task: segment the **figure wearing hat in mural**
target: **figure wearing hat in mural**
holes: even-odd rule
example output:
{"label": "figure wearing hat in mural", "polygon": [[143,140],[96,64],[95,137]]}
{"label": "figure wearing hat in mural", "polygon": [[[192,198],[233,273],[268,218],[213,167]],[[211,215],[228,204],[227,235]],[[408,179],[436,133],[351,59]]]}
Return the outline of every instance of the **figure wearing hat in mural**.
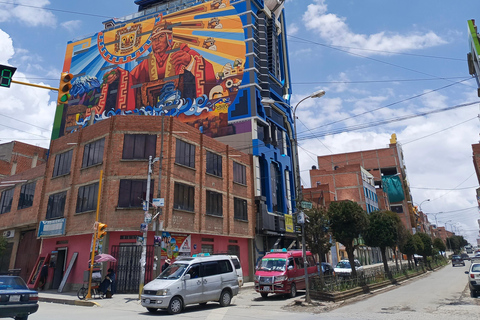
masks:
{"label": "figure wearing hat in mural", "polygon": [[174,41],[173,33],[171,29],[171,25],[165,21],[158,25],[153,31],[151,36],[152,46],[151,44],[152,51],[148,57],[137,65],[130,73],[133,85],[159,80],[169,81],[171,77],[183,75],[184,88],[176,88],[182,91],[182,98],[196,98],[209,93],[210,90],[216,83],[214,71],[212,64],[201,56],[198,52],[189,48],[187,44]]}

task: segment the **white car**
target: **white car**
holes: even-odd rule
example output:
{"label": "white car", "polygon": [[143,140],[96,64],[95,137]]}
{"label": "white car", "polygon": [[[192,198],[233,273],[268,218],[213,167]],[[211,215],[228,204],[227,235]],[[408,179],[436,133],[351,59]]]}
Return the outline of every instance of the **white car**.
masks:
{"label": "white car", "polygon": [[470,266],[469,271],[465,271],[465,274],[469,275],[468,276],[468,281],[470,292],[472,297],[476,298],[478,295],[480,291],[480,262],[476,262],[474,260]]}
{"label": "white car", "polygon": [[[334,269],[334,273],[336,277],[343,278],[348,278],[351,276],[352,270],[349,260],[345,259],[338,262]],[[358,260],[354,259],[355,265],[355,269],[357,273],[357,277],[363,275],[364,270],[363,267]]]}

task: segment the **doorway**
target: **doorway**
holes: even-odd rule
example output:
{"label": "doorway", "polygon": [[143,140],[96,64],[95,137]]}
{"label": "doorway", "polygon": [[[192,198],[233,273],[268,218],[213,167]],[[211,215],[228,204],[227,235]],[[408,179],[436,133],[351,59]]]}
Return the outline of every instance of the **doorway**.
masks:
{"label": "doorway", "polygon": [[57,254],[56,261],[53,262],[53,267],[51,263],[51,265],[54,269],[54,273],[52,285],[52,289],[57,289],[60,287],[61,281],[62,281],[65,269],[65,263],[67,255],[67,248],[60,248],[58,249],[57,250]]}

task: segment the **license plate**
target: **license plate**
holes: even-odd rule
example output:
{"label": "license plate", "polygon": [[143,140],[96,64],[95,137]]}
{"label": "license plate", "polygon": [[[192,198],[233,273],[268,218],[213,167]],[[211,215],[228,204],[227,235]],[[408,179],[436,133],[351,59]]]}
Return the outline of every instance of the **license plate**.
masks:
{"label": "license plate", "polygon": [[270,286],[263,286],[261,291],[269,292],[273,292],[273,288]]}
{"label": "license plate", "polygon": [[19,302],[20,300],[20,295],[12,295],[11,297],[10,295],[10,300],[8,301],[15,302]]}

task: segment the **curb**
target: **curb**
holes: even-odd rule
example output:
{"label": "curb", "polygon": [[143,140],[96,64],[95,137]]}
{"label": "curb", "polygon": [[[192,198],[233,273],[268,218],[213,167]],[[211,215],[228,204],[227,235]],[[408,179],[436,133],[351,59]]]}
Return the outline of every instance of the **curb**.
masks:
{"label": "curb", "polygon": [[88,307],[99,306],[101,305],[96,302],[92,301],[78,300],[72,300],[56,298],[41,297],[40,296],[38,301],[45,302],[61,304],[73,305],[80,306],[86,306]]}

